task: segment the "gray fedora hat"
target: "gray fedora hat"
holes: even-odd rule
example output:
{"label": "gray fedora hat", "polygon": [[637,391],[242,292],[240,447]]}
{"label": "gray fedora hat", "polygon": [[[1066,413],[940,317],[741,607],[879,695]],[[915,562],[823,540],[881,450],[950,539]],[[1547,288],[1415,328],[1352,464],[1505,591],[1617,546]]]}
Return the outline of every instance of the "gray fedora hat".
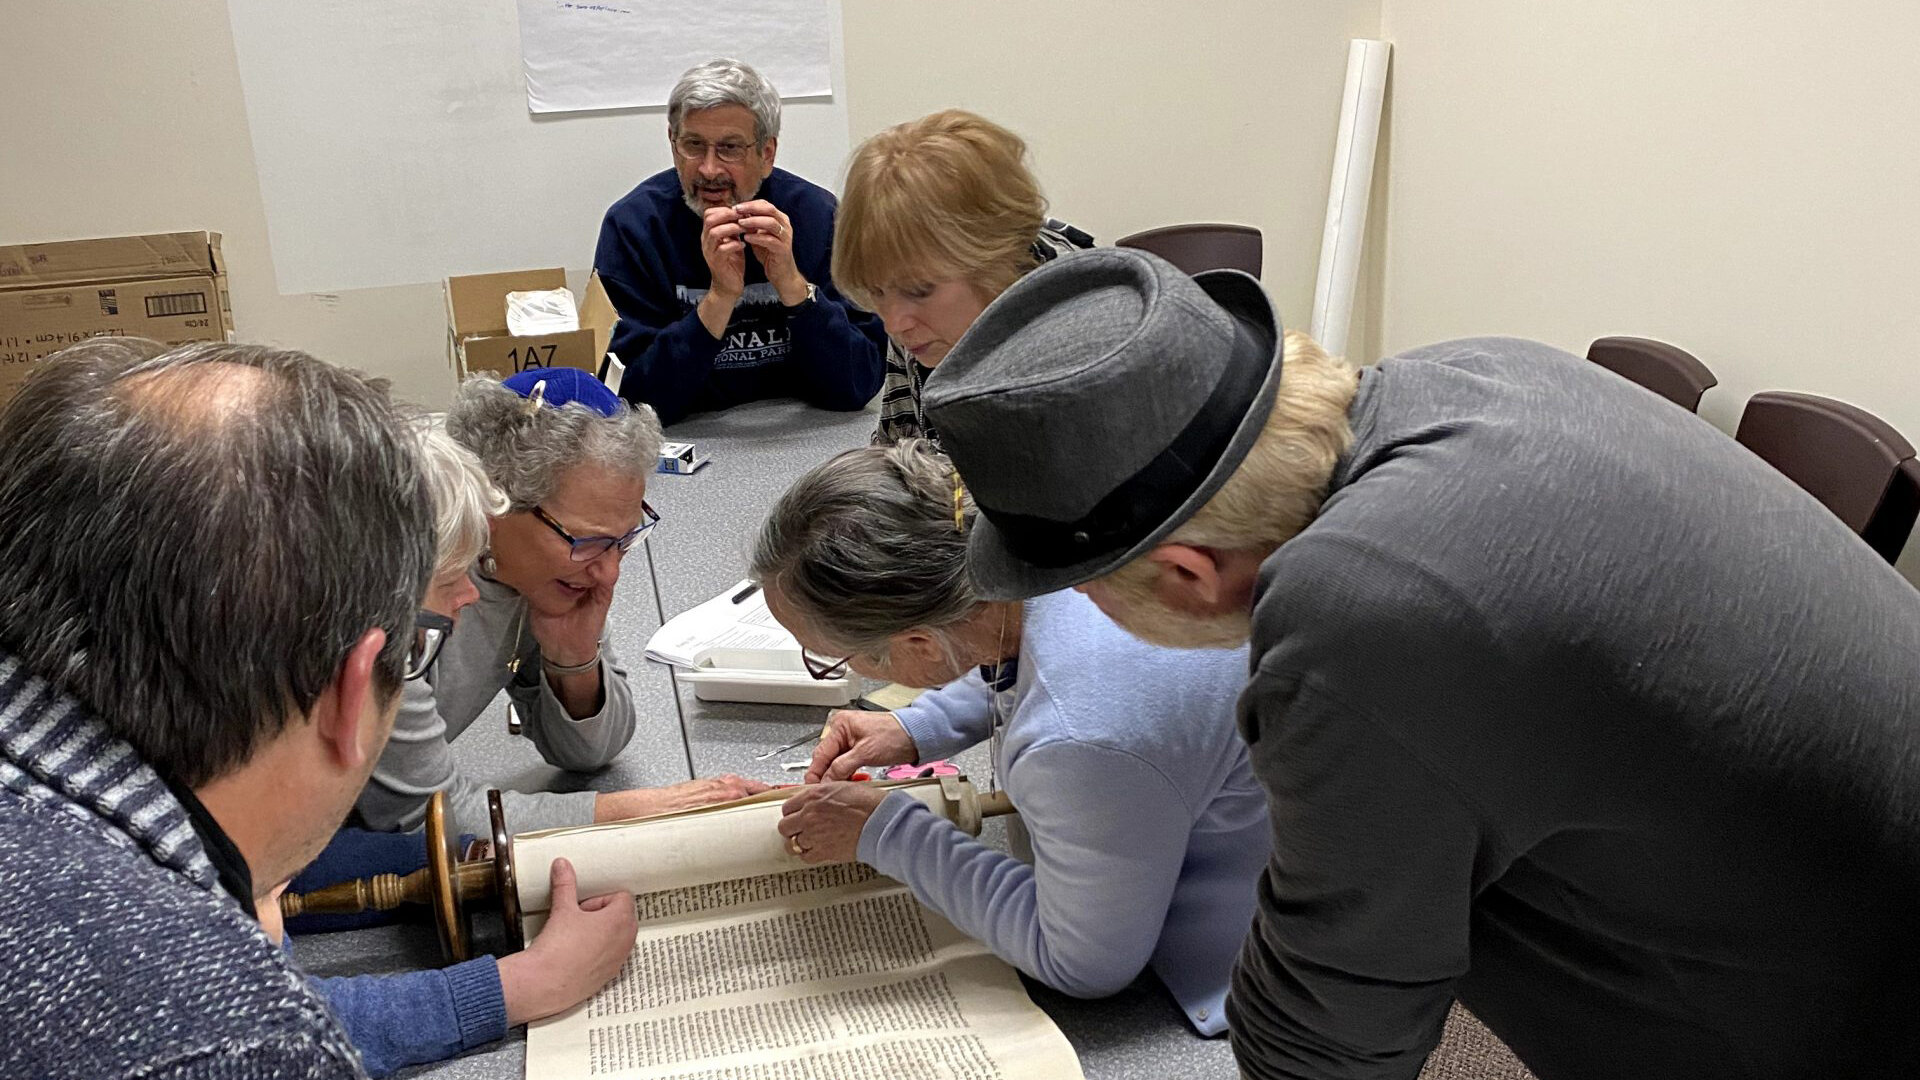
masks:
{"label": "gray fedora hat", "polygon": [[1212,271],[1191,277],[1154,255],[1116,247],[1066,255],[1033,271],[990,304],[926,382],[923,407],[981,511],[969,541],[969,565],[976,587],[988,599],[1015,599],[1052,592],[1104,576],[1152,548],[1203,506],[1236,470],[1259,434],[1271,410],[1283,363],[1279,315],[1255,278],[1235,270]]}

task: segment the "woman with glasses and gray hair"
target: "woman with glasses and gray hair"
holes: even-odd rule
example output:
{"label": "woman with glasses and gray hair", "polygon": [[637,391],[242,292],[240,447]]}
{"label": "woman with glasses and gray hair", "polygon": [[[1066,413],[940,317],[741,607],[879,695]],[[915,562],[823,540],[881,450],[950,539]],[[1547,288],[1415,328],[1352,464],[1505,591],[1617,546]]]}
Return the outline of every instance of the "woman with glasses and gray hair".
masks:
{"label": "woman with glasses and gray hair", "polygon": [[[1197,1031],[1221,1033],[1230,971],[1254,912],[1256,881],[1270,851],[1266,804],[1234,725],[1234,702],[1246,665],[1246,650],[1186,651],[1153,647],[1125,634],[1076,591],[1019,602],[984,601],[974,592],[966,566],[967,532],[975,514],[951,464],[922,439],[843,453],[807,473],[779,500],[762,528],[751,566],[772,613],[806,648],[809,669],[823,675],[846,666],[867,677],[941,688],[892,713],[843,711],[833,714],[805,778],[811,785],[788,801],[779,828],[793,853],[811,862],[859,860],[909,885],[917,897],[1030,976],[1067,994],[1092,998],[1118,992],[1149,967],[1167,985]],[[920,762],[944,757],[990,741],[995,775],[1019,811],[1031,844],[1031,865],[968,836],[906,796],[843,780],[861,766]]]}
{"label": "woman with glasses and gray hair", "polygon": [[[635,921],[630,896],[623,893],[579,898],[573,868],[561,859],[549,870],[557,903],[539,938],[523,951],[499,958],[483,956],[439,969],[312,979],[354,1044],[369,1075],[379,1078],[408,1065],[436,1061],[505,1037],[509,1028],[568,1009],[593,995],[617,973],[634,944]],[[449,435],[439,417],[422,417],[417,422],[422,466],[434,509],[436,558],[407,662],[407,680],[425,677],[463,610],[481,598],[470,572],[489,544],[490,520],[509,513],[509,501],[489,479],[475,455]],[[297,894],[382,873],[403,876],[425,866],[424,834],[372,832],[343,828],[323,853],[288,886]],[[361,916],[305,916],[290,921],[286,928],[297,934],[389,921],[387,912]],[[277,889],[258,909],[262,925],[277,940],[281,932]]]}
{"label": "woman with glasses and gray hair", "polygon": [[[355,808],[360,823],[374,830],[404,830],[419,826],[432,792],[445,790],[451,827],[462,833],[486,834],[489,817],[482,785],[456,770],[451,743],[505,690],[527,736],[549,764],[578,772],[602,768],[626,747],[636,724],[625,668],[606,637],[607,617],[624,554],[659,519],[644,499],[646,480],[656,466],[662,433],[649,408],[626,406],[586,371],[556,368],[529,370],[502,381],[478,375],[462,384],[445,421],[447,434],[474,454],[507,501],[506,511],[489,516],[488,547],[466,585],[450,584],[470,606],[445,636],[434,664],[405,688],[390,740]],[[764,785],[730,776],[620,792],[508,792],[503,799],[509,827],[518,832],[634,817],[697,806],[764,790]]]}

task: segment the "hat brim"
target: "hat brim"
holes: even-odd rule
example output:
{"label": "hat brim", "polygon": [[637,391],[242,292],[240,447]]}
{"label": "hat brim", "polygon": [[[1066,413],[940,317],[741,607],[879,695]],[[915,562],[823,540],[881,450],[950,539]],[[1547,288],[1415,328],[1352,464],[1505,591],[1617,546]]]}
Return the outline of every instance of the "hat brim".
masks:
{"label": "hat brim", "polygon": [[1019,558],[1010,551],[1004,537],[984,513],[976,517],[970,532],[968,550],[969,571],[980,597],[989,600],[1014,600],[1049,594],[1102,577],[1145,554],[1188,520],[1213,497],[1238,468],[1264,428],[1278,389],[1284,352],[1282,325],[1272,302],[1256,279],[1238,270],[1216,270],[1194,275],[1193,280],[1230,315],[1255,331],[1255,341],[1271,342],[1270,356],[1236,355],[1236,363],[1267,363],[1266,376],[1219,459],[1190,496],[1142,539],[1119,553],[1108,553],[1062,567],[1040,567]]}

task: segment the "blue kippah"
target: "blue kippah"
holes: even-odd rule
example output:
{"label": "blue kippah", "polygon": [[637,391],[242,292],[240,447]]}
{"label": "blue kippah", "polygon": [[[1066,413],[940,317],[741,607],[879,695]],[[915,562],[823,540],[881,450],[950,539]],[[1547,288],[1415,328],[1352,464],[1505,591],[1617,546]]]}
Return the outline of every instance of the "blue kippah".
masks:
{"label": "blue kippah", "polygon": [[502,381],[502,385],[523,397],[529,397],[537,383],[544,381],[546,385],[543,397],[545,404],[560,407],[572,402],[580,404],[604,416],[612,417],[618,412],[620,400],[602,381],[587,371],[570,367],[549,367],[524,370]]}

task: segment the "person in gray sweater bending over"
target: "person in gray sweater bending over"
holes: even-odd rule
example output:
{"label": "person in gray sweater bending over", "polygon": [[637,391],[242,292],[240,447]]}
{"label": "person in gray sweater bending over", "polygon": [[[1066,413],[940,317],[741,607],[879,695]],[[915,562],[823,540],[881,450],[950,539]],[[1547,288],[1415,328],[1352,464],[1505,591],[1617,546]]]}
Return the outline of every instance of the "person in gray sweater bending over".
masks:
{"label": "person in gray sweater bending over", "polygon": [[1697,416],[1584,360],[1537,342],[1488,338],[1425,346],[1357,373],[1282,325],[1256,280],[1232,270],[1188,276],[1144,252],[1096,251],[1038,269],[999,298],[928,381],[925,406],[981,508],[968,566],[986,597],[1041,596],[1076,585],[1132,633],[1168,644],[1253,645],[1240,723],[1272,805],[1274,851],[1229,1002],[1233,1048],[1248,1078],[1415,1078],[1456,995],[1543,1080],[1917,1076],[1920,1060],[1920,593],[1813,497]]}
{"label": "person in gray sweater bending over", "polygon": [[[1113,995],[1150,968],[1199,1032],[1223,1032],[1229,973],[1255,909],[1255,884],[1269,848],[1266,805],[1232,721],[1245,652],[1158,649],[1132,638],[1071,590],[1017,603],[981,601],[966,573],[966,527],[974,518],[949,462],[921,439],[845,452],[802,477],[777,503],[763,528],[751,567],[772,612],[808,650],[802,657],[819,678],[848,667],[869,677],[942,688],[893,713],[836,711],[805,775],[811,786],[788,801],[779,827],[793,853],[810,862],[862,861],[908,885],[918,898],[1028,975],[1062,992],[1085,998]],[[1031,865],[968,836],[906,796],[844,781],[859,765],[930,761],[991,739],[998,781],[1012,798],[1031,843]]]}
{"label": "person in gray sweater bending over", "polygon": [[[355,806],[358,823],[376,831],[417,828],[433,791],[446,790],[451,829],[459,833],[491,833],[483,785],[456,771],[450,744],[505,689],[528,735],[546,762],[582,772],[606,766],[626,747],[637,721],[625,670],[606,637],[606,620],[625,552],[659,519],[644,499],[646,480],[656,466],[662,433],[649,408],[625,404],[588,373],[571,368],[531,369],[503,381],[476,375],[462,384],[446,420],[447,432],[476,455],[511,506],[491,522],[491,545],[472,578],[477,595],[448,637],[430,674],[406,685],[392,738]],[[513,832],[614,820],[702,805],[765,790],[759,783],[723,775],[660,788],[610,792],[508,792],[503,805]]]}

